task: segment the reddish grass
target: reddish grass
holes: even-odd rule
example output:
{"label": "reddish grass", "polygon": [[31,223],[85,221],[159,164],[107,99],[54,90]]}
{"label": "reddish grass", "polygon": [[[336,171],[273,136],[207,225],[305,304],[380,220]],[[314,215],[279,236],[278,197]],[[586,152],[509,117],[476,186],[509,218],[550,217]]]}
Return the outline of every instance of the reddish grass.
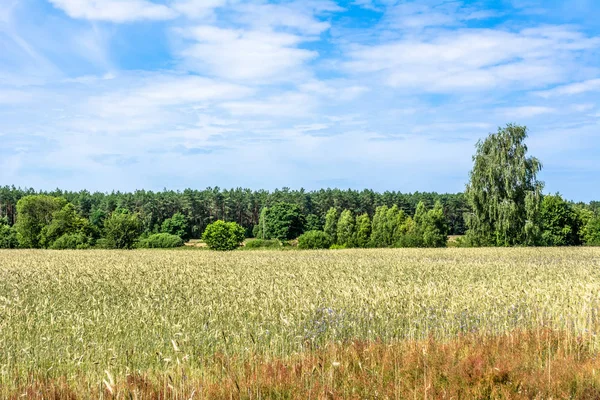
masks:
{"label": "reddish grass", "polygon": [[181,371],[161,374],[132,374],[117,380],[116,384],[80,381],[76,384],[68,384],[65,379],[52,381],[33,381],[12,392],[11,398],[46,399],[112,398],[119,399],[361,399],[369,398],[396,399],[418,398],[423,399],[547,399],[551,398],[600,399],[600,360],[587,339],[550,331],[520,332],[491,338],[475,334],[462,337],[446,342],[428,341],[405,341],[391,344],[356,342],[341,344],[331,344],[320,350],[309,351],[285,360],[264,360],[259,357],[244,361],[216,354],[202,371]]}

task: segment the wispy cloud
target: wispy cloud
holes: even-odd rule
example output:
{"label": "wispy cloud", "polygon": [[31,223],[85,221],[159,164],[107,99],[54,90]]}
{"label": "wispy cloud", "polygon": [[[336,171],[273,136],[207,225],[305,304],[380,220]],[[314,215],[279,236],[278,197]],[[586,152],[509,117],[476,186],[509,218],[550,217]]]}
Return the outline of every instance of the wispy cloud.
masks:
{"label": "wispy cloud", "polygon": [[500,114],[507,118],[517,119],[515,118],[524,119],[529,118],[537,116],[547,114],[554,113],[558,110],[550,107],[540,106],[523,106],[521,107],[515,107],[507,108],[499,110]]}
{"label": "wispy cloud", "polygon": [[297,47],[306,39],[293,34],[264,31],[252,31],[237,29],[225,29],[209,26],[201,26],[178,31],[186,38],[193,42],[181,52],[185,66],[195,71],[234,80],[269,82],[276,80],[286,79],[298,73],[298,68],[308,61],[316,58],[319,53]]}
{"label": "wispy cloud", "polygon": [[[104,190],[198,186],[197,174],[181,174],[181,170],[202,172],[202,185],[317,188],[325,184],[375,189],[457,191],[464,189],[475,141],[508,122],[524,123],[531,129],[530,150],[545,163],[547,186],[577,200],[600,196],[596,189],[600,170],[596,161],[600,148],[597,93],[600,89],[600,30],[583,17],[562,18],[557,7],[536,2],[538,10],[505,3],[430,0],[418,1],[374,0],[335,1],[329,0],[12,0],[0,10],[0,183]],[[583,177],[588,179],[584,188],[572,186]],[[553,171],[576,171],[577,176]]]}
{"label": "wispy cloud", "polygon": [[83,19],[115,22],[119,23],[128,22],[139,20],[162,20],[175,18],[178,14],[167,6],[143,0],[49,0],[53,5],[67,13],[70,17]]}
{"label": "wispy cloud", "polygon": [[462,29],[451,31],[446,30],[437,32],[427,39],[410,37],[374,45],[357,45],[350,48],[347,61],[343,65],[346,70],[354,74],[373,74],[392,87],[442,93],[460,90],[501,89],[543,87],[547,85],[564,81],[575,69],[577,54],[582,51],[597,49],[600,45],[598,38],[590,38],[581,33],[565,28],[539,28],[515,32],[487,29]]}
{"label": "wispy cloud", "polygon": [[536,94],[542,97],[547,98],[555,96],[565,96],[577,95],[586,93],[591,92],[596,92],[600,91],[600,79],[593,79],[585,81],[573,83],[565,85],[561,85],[555,88],[549,90],[536,92]]}

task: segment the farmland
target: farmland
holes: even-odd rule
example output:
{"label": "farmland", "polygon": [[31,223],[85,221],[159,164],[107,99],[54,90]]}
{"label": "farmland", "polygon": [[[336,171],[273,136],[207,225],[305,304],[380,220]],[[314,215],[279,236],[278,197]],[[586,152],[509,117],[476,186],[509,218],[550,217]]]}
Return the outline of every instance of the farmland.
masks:
{"label": "farmland", "polygon": [[[548,396],[563,393],[559,376],[565,379],[567,393],[583,396],[600,383],[594,372],[600,365],[594,358],[598,343],[600,296],[600,248],[547,249],[528,248],[494,249],[393,249],[322,251],[239,251],[224,253],[205,251],[61,251],[28,250],[0,251],[0,398],[21,395],[67,397],[101,396],[123,398],[161,395],[180,398],[225,397],[282,397],[287,391],[300,397],[362,397],[376,386],[383,397],[428,396],[443,397],[440,384],[453,394],[453,376],[438,373],[470,360],[473,352],[481,357],[480,370],[500,371],[499,361],[509,372],[499,378],[495,395],[520,390],[543,375]],[[491,393],[484,372],[481,379],[471,382],[457,376],[457,386],[476,388],[486,383],[479,393]],[[426,353],[432,357],[429,372],[420,364]],[[573,363],[573,369],[551,367]]]}

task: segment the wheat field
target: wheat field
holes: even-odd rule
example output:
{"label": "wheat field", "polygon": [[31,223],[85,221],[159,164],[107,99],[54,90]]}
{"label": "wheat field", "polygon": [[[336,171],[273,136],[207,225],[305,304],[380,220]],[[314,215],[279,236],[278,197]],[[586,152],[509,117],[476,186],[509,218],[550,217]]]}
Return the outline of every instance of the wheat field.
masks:
{"label": "wheat field", "polygon": [[[552,249],[390,249],[319,251],[238,251],[227,253],[204,251],[0,251],[0,396],[10,398],[43,382],[60,382],[60,386],[72,390],[55,397],[116,396],[118,382],[125,382],[132,376],[167,377],[162,384],[164,397],[187,398],[203,394],[188,387],[186,396],[175,395],[186,379],[221,379],[231,370],[214,360],[234,360],[240,372],[251,362],[260,364],[280,360],[293,360],[304,354],[316,354],[358,343],[388,345],[434,341],[442,343],[461,337],[501,337],[517,332],[561,332],[566,347],[572,346],[569,338],[585,338],[588,351],[595,351],[599,328],[600,284],[600,248]],[[270,398],[259,391],[246,393],[248,398]],[[233,379],[232,387],[240,392],[239,382]]]}

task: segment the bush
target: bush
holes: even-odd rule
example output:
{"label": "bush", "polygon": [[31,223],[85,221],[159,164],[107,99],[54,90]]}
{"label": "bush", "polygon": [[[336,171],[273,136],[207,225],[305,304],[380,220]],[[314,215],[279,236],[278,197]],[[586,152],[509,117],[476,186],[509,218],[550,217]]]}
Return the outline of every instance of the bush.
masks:
{"label": "bush", "polygon": [[163,249],[180,247],[184,245],[183,239],[177,235],[170,234],[166,233],[160,233],[158,234],[154,234],[150,236],[139,241],[137,247],[140,248],[159,248]]}
{"label": "bush", "polygon": [[332,237],[328,234],[322,231],[310,231],[305,233],[298,238],[298,248],[303,249],[328,249],[332,245],[333,241]]}
{"label": "bush", "polygon": [[596,216],[591,218],[590,218],[586,225],[582,229],[583,238],[585,245],[592,246],[600,246],[600,216]]}
{"label": "bush", "polygon": [[4,218],[0,218],[0,249],[13,249],[19,247],[19,243],[17,237],[16,229],[8,225],[8,221]]}
{"label": "bush", "polygon": [[202,238],[208,246],[210,248],[214,250],[225,251],[233,250],[240,246],[245,238],[245,229],[235,222],[226,222],[219,220],[207,226],[202,236]]}
{"label": "bush", "polygon": [[112,249],[114,248],[111,241],[109,239],[103,238],[101,238],[97,240],[96,241],[94,248],[99,249]]}
{"label": "bush", "polygon": [[175,213],[172,217],[167,219],[162,223],[161,228],[161,233],[169,234],[178,236],[182,239],[187,239],[189,230],[188,225],[187,219],[184,215],[180,213]]}
{"label": "bush", "polygon": [[256,234],[258,238],[265,239],[278,239],[282,241],[296,239],[304,230],[305,218],[301,211],[300,207],[294,204],[286,203],[277,203],[272,206],[263,208],[259,221],[259,228]]}
{"label": "bush", "polygon": [[254,239],[247,242],[246,241],[244,248],[249,249],[278,249],[282,247],[281,242],[278,240],[273,239],[273,240]]}
{"label": "bush", "polygon": [[343,250],[348,248],[346,244],[341,245],[339,244],[332,244],[329,249],[334,250]]}
{"label": "bush", "polygon": [[61,236],[53,242],[50,248],[54,250],[81,249],[87,249],[91,247],[86,236],[80,233],[72,233],[70,234],[65,234]]}
{"label": "bush", "polygon": [[402,248],[413,248],[426,247],[423,241],[423,237],[419,234],[414,232],[410,232],[403,235],[399,237],[395,244],[395,247]]}
{"label": "bush", "polygon": [[141,229],[141,225],[139,219],[138,214],[131,214],[128,210],[120,209],[116,209],[104,223],[104,237],[106,241],[105,245],[109,248],[124,249],[130,249],[134,247]]}

